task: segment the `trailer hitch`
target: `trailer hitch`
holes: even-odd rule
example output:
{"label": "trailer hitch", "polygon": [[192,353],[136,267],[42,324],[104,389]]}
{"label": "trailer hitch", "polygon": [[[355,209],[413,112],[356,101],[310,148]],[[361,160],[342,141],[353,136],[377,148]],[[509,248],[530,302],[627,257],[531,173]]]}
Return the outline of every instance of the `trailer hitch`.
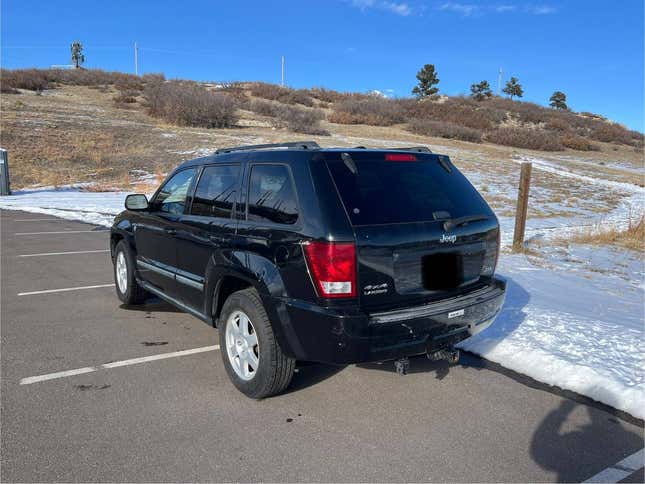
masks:
{"label": "trailer hitch", "polygon": [[447,360],[451,364],[455,364],[459,361],[460,357],[460,351],[452,347],[427,352],[427,358],[433,361]]}
{"label": "trailer hitch", "polygon": [[395,362],[394,363],[397,374],[401,375],[405,375],[407,374],[409,370],[410,364],[409,358],[405,357],[393,361]]}

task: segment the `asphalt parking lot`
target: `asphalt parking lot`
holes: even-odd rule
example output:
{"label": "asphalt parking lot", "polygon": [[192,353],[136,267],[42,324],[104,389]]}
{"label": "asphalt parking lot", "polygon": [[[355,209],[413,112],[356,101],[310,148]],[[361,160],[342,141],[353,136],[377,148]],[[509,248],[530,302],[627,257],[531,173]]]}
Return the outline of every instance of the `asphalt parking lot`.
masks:
{"label": "asphalt parking lot", "polygon": [[114,292],[111,262],[107,250],[109,233],[95,226],[30,213],[1,211],[1,399],[2,481],[364,481],[583,481],[604,471],[605,480],[643,481],[643,468],[632,473],[634,461],[642,460],[643,423],[585,399],[554,390],[467,354],[456,367],[414,358],[409,376],[397,376],[391,363],[341,367],[301,364],[287,394],[262,401],[248,400],[229,383],[219,355],[217,331],[155,299],[136,309],[121,306]]}

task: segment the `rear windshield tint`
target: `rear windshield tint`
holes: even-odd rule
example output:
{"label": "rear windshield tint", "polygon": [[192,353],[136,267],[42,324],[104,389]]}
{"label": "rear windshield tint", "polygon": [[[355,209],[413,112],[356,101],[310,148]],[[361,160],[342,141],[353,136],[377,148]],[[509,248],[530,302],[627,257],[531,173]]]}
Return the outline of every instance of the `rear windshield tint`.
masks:
{"label": "rear windshield tint", "polygon": [[440,164],[438,155],[416,154],[417,161],[385,161],[385,153],[378,152],[366,153],[351,152],[351,156],[359,172],[355,175],[341,158],[340,153],[330,153],[326,162],[353,225],[365,225],[429,221],[437,219],[462,217],[468,215],[481,214],[492,215],[492,211],[466,178],[450,163],[451,173]]}

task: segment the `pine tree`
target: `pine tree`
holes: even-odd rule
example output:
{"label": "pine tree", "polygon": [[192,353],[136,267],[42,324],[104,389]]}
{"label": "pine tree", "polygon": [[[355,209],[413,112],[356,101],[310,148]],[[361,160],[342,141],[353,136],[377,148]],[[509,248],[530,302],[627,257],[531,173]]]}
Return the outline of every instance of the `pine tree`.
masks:
{"label": "pine tree", "polygon": [[492,92],[488,80],[482,80],[481,82],[476,84],[472,84],[470,88],[471,93],[471,97],[478,101],[482,101],[492,96]]}
{"label": "pine tree", "polygon": [[550,98],[550,106],[555,109],[562,110],[568,110],[568,107],[566,103],[566,94],[560,91],[555,91]]}
{"label": "pine tree", "polygon": [[438,88],[436,86],[439,82],[435,68],[435,66],[431,64],[426,64],[416,75],[419,84],[413,88],[412,93],[421,99],[437,99]]}
{"label": "pine tree", "polygon": [[83,48],[81,42],[75,40],[71,45],[71,60],[74,65],[78,70],[85,61],[85,57],[83,53]]}
{"label": "pine tree", "polygon": [[516,77],[512,77],[506,84],[503,90],[504,93],[509,95],[512,101],[514,96],[521,98],[523,95],[523,91],[522,87],[519,83],[518,79]]}

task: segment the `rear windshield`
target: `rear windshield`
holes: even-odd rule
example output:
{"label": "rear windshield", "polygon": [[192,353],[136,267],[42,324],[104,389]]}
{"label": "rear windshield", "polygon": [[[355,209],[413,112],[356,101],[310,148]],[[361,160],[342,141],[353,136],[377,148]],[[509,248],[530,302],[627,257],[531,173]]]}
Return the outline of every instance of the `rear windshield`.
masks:
{"label": "rear windshield", "polygon": [[327,164],[353,225],[364,225],[417,222],[448,218],[454,218],[470,215],[492,215],[492,211],[466,178],[449,162],[450,172],[440,163],[438,155],[416,154],[417,161],[385,161],[385,153],[378,152],[362,153],[351,152],[351,157],[359,172],[355,175],[342,159],[340,153],[330,153],[327,159]]}

